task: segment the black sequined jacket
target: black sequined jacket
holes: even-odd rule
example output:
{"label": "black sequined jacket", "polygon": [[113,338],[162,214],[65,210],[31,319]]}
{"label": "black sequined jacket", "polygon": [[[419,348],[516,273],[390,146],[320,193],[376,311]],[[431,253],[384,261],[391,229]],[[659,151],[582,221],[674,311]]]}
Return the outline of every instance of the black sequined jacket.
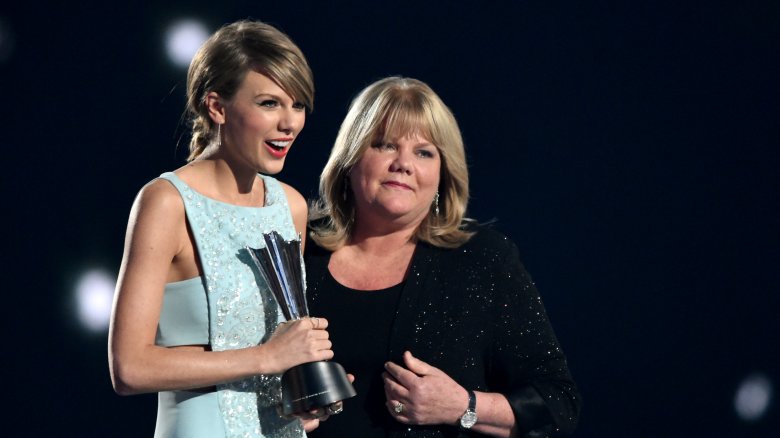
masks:
{"label": "black sequined jacket", "polygon": [[[479,391],[503,393],[514,410],[520,437],[566,436],[572,433],[577,423],[581,404],[580,397],[541,300],[533,282],[521,263],[516,245],[498,231],[482,226],[473,228],[477,233],[466,243],[455,249],[442,249],[423,243],[417,245],[405,286],[402,291],[390,340],[388,359],[401,363],[402,352],[409,350],[417,357],[443,370],[463,387]],[[319,287],[325,277],[330,253],[320,248],[310,239],[308,243],[306,262],[309,299],[326,299]],[[480,436],[474,432],[468,433],[453,426],[441,425],[434,427],[410,427],[388,432],[388,436],[434,437]]]}

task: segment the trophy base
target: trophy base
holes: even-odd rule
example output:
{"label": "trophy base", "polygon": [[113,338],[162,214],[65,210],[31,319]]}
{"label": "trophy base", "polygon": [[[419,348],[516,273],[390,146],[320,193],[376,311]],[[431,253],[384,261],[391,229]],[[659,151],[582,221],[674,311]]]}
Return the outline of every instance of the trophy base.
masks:
{"label": "trophy base", "polygon": [[356,393],[342,366],[338,363],[326,361],[303,363],[290,369],[283,374],[281,382],[282,388],[282,411],[284,415],[300,414],[318,408],[325,407],[335,402],[353,397]]}

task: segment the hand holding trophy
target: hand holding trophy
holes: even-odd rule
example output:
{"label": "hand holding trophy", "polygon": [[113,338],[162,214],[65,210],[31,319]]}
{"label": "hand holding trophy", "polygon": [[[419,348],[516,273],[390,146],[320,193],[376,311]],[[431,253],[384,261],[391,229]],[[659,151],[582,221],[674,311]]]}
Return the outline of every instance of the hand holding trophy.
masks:
{"label": "hand holding trophy", "polygon": [[[309,316],[305,296],[305,284],[300,244],[301,238],[285,241],[276,231],[263,235],[266,247],[258,249],[247,247],[249,254],[268,285],[271,291],[281,308],[286,320],[291,321]],[[356,394],[342,366],[335,362],[327,361],[318,361],[301,364],[287,370],[282,377],[282,414],[287,415],[295,415],[326,407],[336,402],[352,397]]]}

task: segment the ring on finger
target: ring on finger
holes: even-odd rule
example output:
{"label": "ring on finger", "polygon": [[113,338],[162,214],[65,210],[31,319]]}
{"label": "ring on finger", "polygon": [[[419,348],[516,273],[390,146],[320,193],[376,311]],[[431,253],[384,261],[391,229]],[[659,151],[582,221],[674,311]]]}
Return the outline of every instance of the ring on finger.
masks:
{"label": "ring on finger", "polygon": [[403,403],[399,402],[398,402],[394,405],[393,410],[396,414],[402,414],[404,410],[405,407]]}
{"label": "ring on finger", "polygon": [[329,405],[327,409],[329,414],[331,415],[335,415],[341,413],[343,410],[343,405],[344,404],[336,402],[338,403],[333,403]]}

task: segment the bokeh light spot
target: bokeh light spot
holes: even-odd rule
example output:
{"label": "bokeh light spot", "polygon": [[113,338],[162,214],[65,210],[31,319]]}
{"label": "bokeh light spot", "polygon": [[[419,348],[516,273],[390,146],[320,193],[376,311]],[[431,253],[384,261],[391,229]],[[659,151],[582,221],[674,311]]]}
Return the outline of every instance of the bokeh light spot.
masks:
{"label": "bokeh light spot", "polygon": [[99,332],[105,332],[109,324],[111,310],[115,285],[115,279],[105,271],[97,269],[93,269],[85,272],[77,282],[75,291],[76,295],[79,322],[90,331]]}
{"label": "bokeh light spot", "polygon": [[179,67],[188,67],[192,58],[202,44],[209,37],[209,33],[205,25],[198,21],[190,19],[182,19],[171,24],[166,32],[165,43],[168,56],[172,63]]}
{"label": "bokeh light spot", "polygon": [[10,59],[13,53],[15,42],[15,35],[10,25],[4,18],[0,17],[0,64]]}
{"label": "bokeh light spot", "polygon": [[772,383],[767,377],[762,374],[753,374],[745,378],[738,388],[734,400],[734,406],[738,416],[743,420],[751,422],[760,419],[766,412],[772,397]]}

